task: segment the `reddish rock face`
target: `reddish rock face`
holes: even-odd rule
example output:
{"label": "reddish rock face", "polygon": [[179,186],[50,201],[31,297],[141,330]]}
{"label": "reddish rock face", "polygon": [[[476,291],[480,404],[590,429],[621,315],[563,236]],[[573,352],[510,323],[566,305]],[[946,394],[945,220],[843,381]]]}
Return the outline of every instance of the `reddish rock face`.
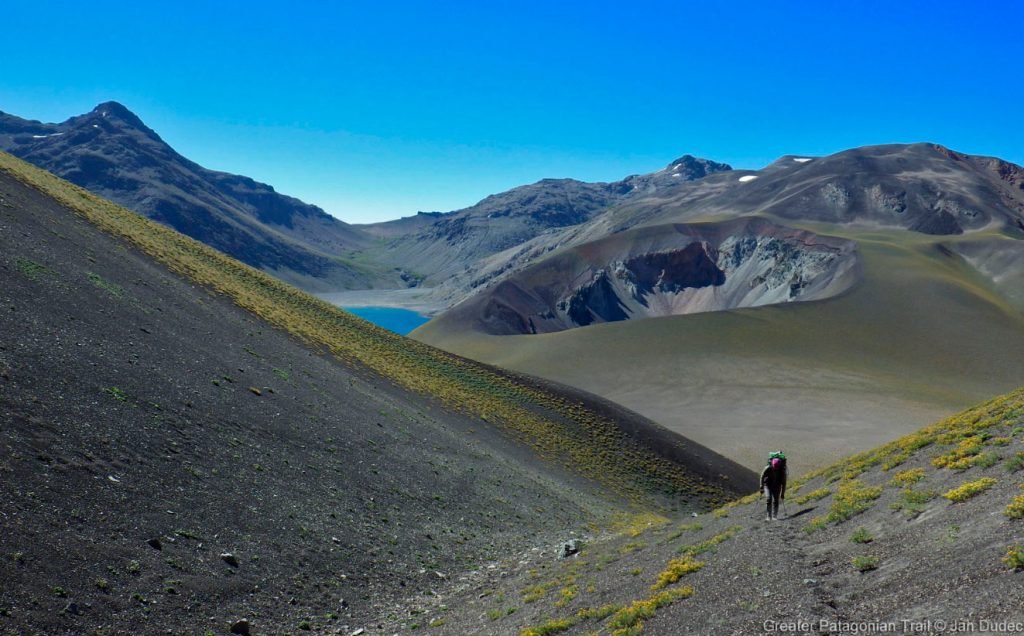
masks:
{"label": "reddish rock face", "polygon": [[450,311],[443,319],[467,321],[485,332],[498,335],[554,332],[599,323],[827,298],[848,289],[857,279],[857,258],[853,242],[785,227],[760,218],[746,218],[711,224],[681,224],[640,228],[573,248],[526,269]]}

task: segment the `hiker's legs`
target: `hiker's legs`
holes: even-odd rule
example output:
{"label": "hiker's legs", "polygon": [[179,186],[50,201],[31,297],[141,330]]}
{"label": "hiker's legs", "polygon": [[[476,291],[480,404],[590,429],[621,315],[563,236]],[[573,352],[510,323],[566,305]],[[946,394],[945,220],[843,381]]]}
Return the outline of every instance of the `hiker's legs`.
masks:
{"label": "hiker's legs", "polygon": [[768,488],[767,507],[767,516],[776,518],[778,517],[778,513],[780,490]]}

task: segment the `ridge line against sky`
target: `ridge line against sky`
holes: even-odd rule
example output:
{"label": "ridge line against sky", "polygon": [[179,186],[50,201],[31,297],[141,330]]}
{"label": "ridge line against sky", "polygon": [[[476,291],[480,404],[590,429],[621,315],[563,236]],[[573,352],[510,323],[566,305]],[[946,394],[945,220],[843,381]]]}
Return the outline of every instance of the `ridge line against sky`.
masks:
{"label": "ridge line against sky", "polygon": [[355,3],[181,2],[166,6],[101,0],[92,3],[9,0],[5,4],[5,36],[0,42],[0,110],[31,119],[60,122],[110,99],[123,103],[183,155],[209,168],[248,175],[350,222],[381,221],[424,211],[459,209],[490,194],[551,176],[603,182],[657,170],[685,152],[742,168],[761,168],[783,154],[820,155],[869,144],[926,141],[1024,164],[1024,85],[1014,77],[1015,63],[1024,57],[1024,2],[706,3],[513,3],[395,2],[376,8]]}

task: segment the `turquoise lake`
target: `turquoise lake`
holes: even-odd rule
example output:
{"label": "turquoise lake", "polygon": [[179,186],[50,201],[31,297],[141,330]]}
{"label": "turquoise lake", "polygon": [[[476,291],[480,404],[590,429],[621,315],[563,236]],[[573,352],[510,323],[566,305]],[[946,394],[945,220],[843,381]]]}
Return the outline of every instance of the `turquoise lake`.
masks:
{"label": "turquoise lake", "polygon": [[429,321],[428,317],[407,309],[387,307],[374,307],[342,307],[346,310],[379,326],[405,336],[419,326]]}

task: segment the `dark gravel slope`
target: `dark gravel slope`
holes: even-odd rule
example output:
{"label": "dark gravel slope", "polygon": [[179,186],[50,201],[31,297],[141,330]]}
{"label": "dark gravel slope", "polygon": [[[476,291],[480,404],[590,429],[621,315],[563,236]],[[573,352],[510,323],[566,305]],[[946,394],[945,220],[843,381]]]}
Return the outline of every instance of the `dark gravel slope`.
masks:
{"label": "dark gravel slope", "polygon": [[0,175],[0,490],[0,634],[226,633],[232,621],[248,617],[255,633],[283,633],[303,628],[346,634],[362,626],[393,596],[428,592],[453,574],[544,535],[554,540],[615,508],[615,501],[582,480],[568,476],[478,420],[447,412],[429,400],[399,390],[386,380],[313,351],[211,292],[194,286],[6,175]]}

